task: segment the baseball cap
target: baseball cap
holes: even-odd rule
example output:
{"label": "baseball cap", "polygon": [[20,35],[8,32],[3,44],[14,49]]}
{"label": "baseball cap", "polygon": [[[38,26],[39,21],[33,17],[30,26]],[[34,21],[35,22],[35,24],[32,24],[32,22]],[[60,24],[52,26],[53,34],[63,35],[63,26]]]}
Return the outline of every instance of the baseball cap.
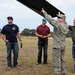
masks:
{"label": "baseball cap", "polygon": [[9,20],[13,20],[13,17],[10,16],[6,18]]}
{"label": "baseball cap", "polygon": [[43,18],[42,21],[47,21],[47,19],[45,18]]}

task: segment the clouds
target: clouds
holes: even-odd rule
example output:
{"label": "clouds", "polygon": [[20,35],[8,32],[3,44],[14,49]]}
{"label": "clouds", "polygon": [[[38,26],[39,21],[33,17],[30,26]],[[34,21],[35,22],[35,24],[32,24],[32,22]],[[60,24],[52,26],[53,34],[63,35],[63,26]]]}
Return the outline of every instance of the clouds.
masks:
{"label": "clouds", "polygon": [[[75,5],[75,0],[70,1],[72,0],[46,0],[55,6],[59,8],[65,7],[70,7],[74,5]],[[60,6],[61,7],[59,7],[59,6]]]}
{"label": "clouds", "polygon": [[[11,0],[3,0],[1,1],[0,2],[0,12],[1,10],[0,14],[3,14],[0,16],[5,16],[14,14],[15,10],[17,10],[21,7],[19,5],[17,6],[16,2],[13,2],[16,0],[9,1]],[[17,13],[16,12],[16,14],[17,14]]]}
{"label": "clouds", "polygon": [[[14,22],[18,24],[19,26],[21,31],[25,28],[35,28],[40,24],[41,24],[42,17],[33,11],[23,5],[16,0],[0,0],[0,22],[1,20],[0,25],[1,29],[3,26],[1,26],[7,23],[6,17],[9,16],[13,16],[14,18]],[[67,17],[67,22],[70,24],[72,24],[73,20],[75,18],[74,14],[75,16],[75,7],[74,9],[75,5],[75,0],[70,1],[72,0],[47,0],[47,1],[56,7],[63,12],[64,12]],[[51,31],[52,29],[52,28],[48,23],[47,23],[49,27],[51,27]]]}
{"label": "clouds", "polygon": [[[3,15],[6,15],[4,16],[8,15],[17,16],[18,18],[20,18],[18,17],[23,18],[23,16],[27,18],[29,18],[31,16],[32,17],[36,17],[37,14],[31,10],[20,3],[15,0],[1,0],[0,3],[0,10],[2,11]],[[71,7],[74,5],[75,1],[73,0],[74,1],[66,0],[67,1],[63,0],[46,0],[49,2],[53,5],[57,7],[59,9],[65,13],[67,12],[65,11],[70,11]],[[65,5],[65,3],[66,3],[66,4]],[[34,15],[33,16],[33,14],[34,14]]]}
{"label": "clouds", "polygon": [[67,17],[67,21],[69,24],[73,24],[73,20],[75,17],[75,0],[70,1],[72,0],[46,0],[49,2],[60,10],[65,13],[66,17]]}
{"label": "clouds", "polygon": [[[15,0],[3,0],[1,1],[0,2],[0,8],[1,12],[3,15],[3,16],[7,17],[5,16],[11,15],[15,17],[15,15],[18,19],[20,17],[22,20],[24,16],[25,17],[30,17],[30,14],[31,14],[31,17],[34,12],[23,5],[17,1]],[[34,13],[33,18],[35,15]],[[30,13],[28,12],[32,12]],[[27,10],[27,11],[26,12],[26,10]]]}
{"label": "clouds", "polygon": [[[40,21],[42,21],[38,18],[42,17],[36,13],[23,5],[17,1],[15,0],[0,0],[0,28],[4,27],[3,26],[3,25],[7,24],[7,18],[6,20],[7,16],[12,16],[14,19],[14,23],[16,23],[19,27],[21,32],[24,28],[32,28],[30,29],[38,27],[36,25],[40,24]],[[34,22],[35,22],[35,23],[34,24]],[[37,22],[38,22],[38,23],[37,24]]]}
{"label": "clouds", "polygon": [[5,9],[9,10],[19,8],[21,6],[17,6],[15,0],[4,0],[0,1],[0,7],[1,9]]}
{"label": "clouds", "polygon": [[62,11],[67,14],[67,12],[73,10],[74,11],[75,4],[75,0],[70,1],[72,0],[46,0],[56,7]]}

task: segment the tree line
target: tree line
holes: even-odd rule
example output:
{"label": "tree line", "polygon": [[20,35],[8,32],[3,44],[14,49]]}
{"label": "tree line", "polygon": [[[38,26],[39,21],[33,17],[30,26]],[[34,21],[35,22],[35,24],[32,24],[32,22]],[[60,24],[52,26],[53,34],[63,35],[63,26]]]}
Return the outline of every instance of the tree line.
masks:
{"label": "tree line", "polygon": [[37,30],[33,29],[29,29],[25,28],[21,33],[22,36],[35,36],[35,31]]}
{"label": "tree line", "polygon": [[[35,31],[37,30],[33,29],[29,29],[25,28],[21,33],[22,36],[35,36]],[[71,37],[71,32],[70,29],[66,35],[67,37]],[[53,32],[51,32],[51,36],[53,36]]]}
{"label": "tree line", "polygon": [[[37,30],[33,29],[25,28],[21,33],[22,36],[35,36],[35,31]],[[67,37],[71,37],[71,31],[69,31],[66,35]],[[53,32],[51,32],[51,36],[53,36]],[[0,27],[0,31],[1,33],[1,29]]]}
{"label": "tree line", "polygon": [[1,27],[0,29],[0,34],[1,32]]}

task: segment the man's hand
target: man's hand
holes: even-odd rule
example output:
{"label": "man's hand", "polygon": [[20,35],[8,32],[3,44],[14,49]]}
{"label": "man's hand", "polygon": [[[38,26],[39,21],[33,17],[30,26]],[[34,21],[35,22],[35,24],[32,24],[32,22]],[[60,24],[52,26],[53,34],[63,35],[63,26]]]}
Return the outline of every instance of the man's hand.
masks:
{"label": "man's hand", "polygon": [[20,48],[24,47],[23,46],[22,42],[20,42]]}
{"label": "man's hand", "polygon": [[42,8],[41,12],[44,13],[46,11]]}
{"label": "man's hand", "polygon": [[39,37],[44,38],[42,39],[49,37],[47,36],[40,35]]}
{"label": "man's hand", "polygon": [[24,47],[23,46],[22,41],[20,41],[20,48]]}
{"label": "man's hand", "polygon": [[5,40],[6,43],[10,41],[6,40]]}
{"label": "man's hand", "polygon": [[43,38],[47,38],[47,36],[43,36]]}
{"label": "man's hand", "polygon": [[40,38],[43,38],[43,35],[39,35]]}

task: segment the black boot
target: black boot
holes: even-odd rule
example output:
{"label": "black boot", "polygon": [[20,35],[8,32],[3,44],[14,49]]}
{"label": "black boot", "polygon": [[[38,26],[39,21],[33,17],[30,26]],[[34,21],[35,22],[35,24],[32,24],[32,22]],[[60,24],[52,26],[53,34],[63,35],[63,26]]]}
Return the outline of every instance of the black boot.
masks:
{"label": "black boot", "polygon": [[43,64],[47,64],[47,55],[44,55],[44,60]]}
{"label": "black boot", "polygon": [[37,59],[38,64],[41,64],[41,56],[38,56],[38,61]]}

